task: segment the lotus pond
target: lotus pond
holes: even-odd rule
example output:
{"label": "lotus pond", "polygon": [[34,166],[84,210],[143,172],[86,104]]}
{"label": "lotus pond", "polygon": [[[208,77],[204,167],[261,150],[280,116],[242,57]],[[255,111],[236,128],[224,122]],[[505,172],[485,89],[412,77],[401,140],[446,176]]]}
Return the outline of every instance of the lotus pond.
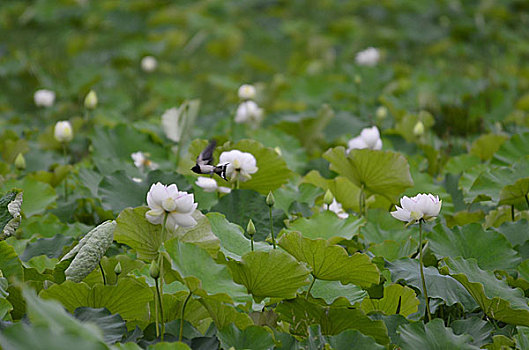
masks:
{"label": "lotus pond", "polygon": [[0,347],[7,349],[529,349],[529,23],[529,4],[523,0],[283,1],[41,0],[37,1],[3,1],[0,5],[0,306]]}

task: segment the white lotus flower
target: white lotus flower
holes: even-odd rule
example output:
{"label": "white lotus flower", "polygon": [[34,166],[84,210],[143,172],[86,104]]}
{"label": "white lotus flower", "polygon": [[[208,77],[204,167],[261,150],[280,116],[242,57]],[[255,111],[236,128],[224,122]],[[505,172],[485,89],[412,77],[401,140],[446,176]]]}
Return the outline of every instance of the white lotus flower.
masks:
{"label": "white lotus flower", "polygon": [[142,58],[141,62],[141,66],[142,70],[149,73],[155,71],[157,67],[158,63],[155,57],[151,56],[146,56]]}
{"label": "white lotus flower", "polygon": [[390,213],[396,219],[407,222],[409,224],[417,222],[421,220],[428,221],[434,220],[439,214],[442,204],[438,197],[431,194],[418,194],[412,198],[405,196],[400,200],[401,207],[396,206],[396,211]]}
{"label": "white lotus flower", "polygon": [[45,89],[39,89],[41,90],[37,90],[34,94],[34,101],[36,106],[43,107],[50,107],[54,104],[55,98],[55,94],[53,91]]}
{"label": "white lotus flower", "polygon": [[256,89],[253,85],[247,84],[243,84],[238,90],[238,95],[241,100],[248,100],[255,99],[256,95]]}
{"label": "white lotus flower", "polygon": [[362,130],[360,136],[356,137],[352,139],[348,142],[348,148],[347,153],[354,149],[363,149],[368,148],[374,150],[378,150],[382,149],[382,141],[380,138],[380,134],[378,128],[374,126],[370,128],[366,128]]}
{"label": "white lotus flower", "polygon": [[221,193],[230,193],[231,189],[227,187],[222,186],[218,186],[217,182],[213,179],[208,177],[198,177],[195,183],[196,185],[200,187],[206,192],[213,192],[217,191]]}
{"label": "white lotus flower", "polygon": [[236,112],[235,121],[237,123],[248,123],[255,126],[261,122],[264,114],[262,109],[253,101],[249,100],[241,103],[238,107]]}
{"label": "white lotus flower", "polygon": [[54,130],[54,136],[56,140],[62,143],[66,143],[71,141],[73,138],[73,130],[71,125],[69,121],[60,121],[56,123]]}
{"label": "white lotus flower", "polygon": [[165,215],[167,215],[166,225],[170,230],[175,230],[179,227],[194,227],[197,223],[192,215],[198,204],[194,202],[194,196],[186,192],[178,191],[177,185],[173,184],[166,186],[159,182],[152,185],[147,195],[147,203],[150,209],[146,214],[146,219],[151,223],[155,225],[163,223]]}
{"label": "white lotus flower", "polygon": [[90,90],[86,96],[84,100],[84,104],[85,108],[90,109],[95,109],[97,106],[98,102],[98,98],[96,93],[94,90]]}
{"label": "white lotus flower", "polygon": [[375,66],[378,62],[380,58],[380,54],[378,49],[371,47],[368,48],[356,54],[355,60],[358,65],[369,66]]}
{"label": "white lotus flower", "polygon": [[145,166],[146,167],[151,168],[149,169],[154,170],[158,168],[158,164],[155,163],[148,159],[146,154],[140,151],[131,154],[131,156],[132,160],[133,158],[134,164],[137,168],[143,170]]}
{"label": "white lotus flower", "polygon": [[251,179],[251,174],[257,173],[258,169],[256,165],[256,159],[251,153],[243,152],[236,150],[231,151],[222,153],[219,158],[220,164],[224,164],[229,163],[226,170],[226,173],[230,181],[234,182],[238,180],[243,182]]}
{"label": "white lotus flower", "polygon": [[323,209],[333,211],[340,219],[344,219],[348,218],[349,214],[343,210],[341,203],[337,202],[333,197],[333,202],[329,205],[325,204],[323,205]]}

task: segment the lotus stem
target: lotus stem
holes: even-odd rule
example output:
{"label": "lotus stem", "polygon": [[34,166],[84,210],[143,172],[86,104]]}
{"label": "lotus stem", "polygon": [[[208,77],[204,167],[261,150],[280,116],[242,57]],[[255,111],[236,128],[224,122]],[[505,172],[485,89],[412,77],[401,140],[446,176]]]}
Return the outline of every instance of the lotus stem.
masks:
{"label": "lotus stem", "polygon": [[276,243],[273,230],[273,219],[272,210],[272,206],[269,206],[269,212],[270,224],[270,228],[272,240],[273,248],[276,249]]}
{"label": "lotus stem", "polygon": [[[67,185],[68,174],[67,174],[64,179],[64,192],[65,202],[69,201],[68,200]],[[66,143],[63,142],[62,145],[64,159],[65,165],[68,165],[67,152],[66,147]]]}
{"label": "lotus stem", "polygon": [[183,304],[181,314],[181,318],[179,334],[179,341],[182,341],[183,333],[184,315],[186,306],[190,298],[191,298],[192,292],[190,291]]}
{"label": "lotus stem", "polygon": [[[158,280],[156,277],[155,282],[156,290],[157,294],[158,302],[160,306],[160,311],[161,331],[161,341],[163,341],[165,329],[164,322],[163,303],[161,296]],[[156,327],[157,331],[157,337],[158,335],[158,316],[157,319],[157,323]]]}
{"label": "lotus stem", "polygon": [[419,257],[420,271],[422,287],[425,300],[426,304],[426,308],[429,322],[431,321],[431,316],[429,304],[429,299],[428,297],[426,285],[424,273],[423,256],[422,232],[422,218],[419,222]]}

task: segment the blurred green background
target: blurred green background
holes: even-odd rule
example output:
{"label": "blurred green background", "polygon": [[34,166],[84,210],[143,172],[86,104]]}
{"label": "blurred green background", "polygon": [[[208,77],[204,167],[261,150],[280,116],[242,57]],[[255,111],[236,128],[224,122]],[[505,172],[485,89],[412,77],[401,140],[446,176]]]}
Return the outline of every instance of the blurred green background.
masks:
{"label": "blurred green background", "polygon": [[[333,1],[329,0],[297,1],[248,0],[244,1],[166,1],[136,0],[126,1],[102,0],[94,1],[38,0],[34,1],[2,1],[0,5],[0,128],[46,127],[61,119],[69,119],[83,114],[82,100],[90,88],[97,92],[100,104],[94,115],[98,123],[111,125],[133,121],[140,125],[150,120],[157,124],[163,111],[191,98],[199,98],[203,106],[193,136],[206,137],[223,131],[226,119],[232,117],[237,105],[237,88],[244,83],[255,83],[259,89],[258,102],[267,112],[266,125],[276,124],[295,115],[312,115],[324,104],[329,104],[339,116],[333,132],[328,133],[330,142],[345,132],[351,135],[371,121],[377,106],[385,105],[396,120],[404,114],[427,110],[435,118],[437,134],[441,137],[453,134],[466,136],[490,130],[498,122],[525,127],[529,108],[529,2],[523,0],[421,1]],[[370,46],[380,49],[382,57],[377,67],[362,67],[355,64],[355,54]],[[56,104],[49,110],[38,109],[33,102],[33,92],[41,88],[54,90],[57,95]],[[158,62],[157,70],[149,74],[141,70],[141,58],[153,55]]]}

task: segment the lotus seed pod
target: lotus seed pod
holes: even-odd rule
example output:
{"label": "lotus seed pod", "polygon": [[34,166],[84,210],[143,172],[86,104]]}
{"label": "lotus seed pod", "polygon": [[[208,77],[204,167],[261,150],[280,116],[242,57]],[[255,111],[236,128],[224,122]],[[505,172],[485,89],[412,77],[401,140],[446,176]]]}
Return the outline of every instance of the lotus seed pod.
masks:
{"label": "lotus seed pod", "polygon": [[331,205],[333,201],[334,197],[331,191],[329,190],[328,189],[325,193],[323,200],[324,204],[329,205]]}
{"label": "lotus seed pod", "polygon": [[73,249],[60,260],[62,261],[75,256],[72,262],[66,271],[65,270],[66,279],[76,282],[82,281],[90,272],[96,268],[113,240],[113,233],[117,224],[115,221],[106,221],[87,233]]}
{"label": "lotus seed pod", "polygon": [[155,279],[159,278],[160,274],[160,270],[159,266],[155,260],[153,260],[150,266],[149,271],[151,277]]}
{"label": "lotus seed pod", "polygon": [[266,204],[270,207],[272,207],[275,203],[275,199],[273,193],[270,191],[266,198]]}
{"label": "lotus seed pod", "polygon": [[255,235],[256,231],[256,230],[255,226],[252,220],[250,219],[248,223],[247,228],[246,230],[249,236],[251,236]]}
{"label": "lotus seed pod", "polygon": [[26,162],[24,157],[22,153],[19,153],[16,158],[14,163],[17,170],[24,170],[26,167]]}

